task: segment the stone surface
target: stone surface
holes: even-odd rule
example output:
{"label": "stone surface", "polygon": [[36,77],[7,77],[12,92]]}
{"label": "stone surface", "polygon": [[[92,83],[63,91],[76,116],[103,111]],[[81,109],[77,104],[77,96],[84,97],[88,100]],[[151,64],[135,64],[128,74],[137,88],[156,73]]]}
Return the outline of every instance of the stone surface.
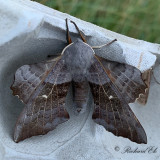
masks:
{"label": "stone surface", "polygon": [[[121,159],[126,160],[130,159],[145,160],[160,160],[160,145],[159,141],[160,137],[160,120],[159,116],[160,110],[160,105],[159,101],[160,97],[160,85],[158,85],[152,77],[151,86],[148,102],[146,106],[142,106],[136,103],[130,105],[132,109],[143,126],[147,134],[148,140],[148,145],[134,143],[124,138],[115,136],[111,133],[106,131],[102,126],[97,125],[92,121],[91,117],[93,109],[92,98],[89,99],[88,104],[87,111],[79,116],[75,116],[70,108],[71,119],[67,122],[59,126],[54,130],[43,136],[38,136],[27,139],[17,144],[13,142],[13,130],[17,119],[24,106],[18,99],[19,98],[13,96],[10,87],[13,82],[14,74],[17,68],[25,64],[30,64],[47,59],[47,55],[56,55],[60,53],[66,45],[65,32],[66,28],[65,23],[65,18],[69,18],[76,22],[79,27],[84,33],[86,36],[87,41],[91,46],[104,44],[116,38],[119,40],[110,46],[99,50],[100,49],[95,50],[96,53],[108,59],[125,63],[130,64],[138,68],[143,72],[153,66],[157,56],[157,61],[154,70],[154,74],[157,80],[160,81],[160,61],[159,57],[160,51],[160,45],[134,39],[112,32],[76,18],[49,8],[34,2],[26,0],[4,0],[6,1],[0,0],[0,85],[0,160],[69,160],[108,160],[106,159],[113,160]],[[148,147],[158,148],[156,153],[148,153],[149,148],[145,153],[123,153],[127,146],[131,147],[132,150],[138,148],[138,150],[144,150]],[[78,37],[77,32],[72,23],[69,23],[70,29],[73,40],[74,40]],[[70,91],[67,98],[67,107],[71,106],[72,106]]]}

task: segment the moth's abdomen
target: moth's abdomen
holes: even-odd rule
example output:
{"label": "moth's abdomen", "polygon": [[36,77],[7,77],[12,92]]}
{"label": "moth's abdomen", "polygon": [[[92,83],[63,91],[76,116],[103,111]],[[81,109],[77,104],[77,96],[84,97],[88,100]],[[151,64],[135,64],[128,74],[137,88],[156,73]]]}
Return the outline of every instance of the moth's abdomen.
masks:
{"label": "moth's abdomen", "polygon": [[76,109],[79,113],[82,109],[84,109],[87,103],[88,97],[89,88],[88,83],[87,81],[79,82],[77,82],[73,81],[73,100],[76,107]]}

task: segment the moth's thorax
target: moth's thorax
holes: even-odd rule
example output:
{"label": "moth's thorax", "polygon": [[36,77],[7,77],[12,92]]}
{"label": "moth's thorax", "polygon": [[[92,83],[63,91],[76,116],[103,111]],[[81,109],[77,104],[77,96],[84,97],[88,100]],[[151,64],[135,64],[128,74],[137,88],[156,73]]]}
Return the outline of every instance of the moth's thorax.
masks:
{"label": "moth's thorax", "polygon": [[66,65],[69,70],[71,74],[73,79],[77,81],[83,81],[84,77],[85,78],[89,68],[91,66],[93,57],[94,56],[94,52],[92,48],[87,44],[81,41],[82,40],[77,40],[77,41],[68,46],[64,51],[64,58]]}

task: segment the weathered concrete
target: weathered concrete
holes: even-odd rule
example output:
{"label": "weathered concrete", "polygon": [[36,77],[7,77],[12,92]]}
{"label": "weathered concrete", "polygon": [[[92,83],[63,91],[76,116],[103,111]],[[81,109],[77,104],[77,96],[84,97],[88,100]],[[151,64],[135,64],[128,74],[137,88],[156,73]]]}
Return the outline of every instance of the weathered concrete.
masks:
{"label": "weathered concrete", "polygon": [[[75,116],[70,108],[71,119],[66,123],[59,126],[54,130],[43,136],[38,136],[27,139],[17,144],[13,142],[13,131],[16,120],[19,114],[24,107],[17,97],[12,96],[12,93],[10,89],[16,69],[22,65],[38,62],[46,59],[48,54],[49,55],[59,54],[66,45],[65,32],[66,28],[65,23],[65,18],[69,18],[76,22],[80,29],[85,33],[87,40],[90,45],[100,45],[108,42],[116,38],[119,40],[117,42],[108,47],[104,47],[103,50],[96,50],[96,53],[109,59],[130,64],[140,69],[142,72],[154,65],[157,55],[158,59],[154,71],[156,77],[160,82],[160,67],[159,63],[160,45],[134,39],[112,32],[76,18],[41,5],[37,3],[26,0],[16,0],[12,1],[8,0],[0,0],[0,85],[0,160],[58,160],[72,159],[77,160],[100,160],[113,159],[134,160],[132,159],[143,160],[160,159],[160,145],[159,141],[160,137],[160,120],[159,116],[160,110],[160,105],[159,101],[160,97],[160,86],[152,79],[150,93],[148,102],[146,106],[141,106],[136,103],[130,105],[147,133],[148,141],[147,145],[139,145],[121,137],[117,137],[107,131],[101,126],[94,124],[91,118],[93,107],[92,102],[92,98],[89,99],[87,111],[80,116]],[[151,146],[158,147],[157,153],[128,153],[121,154],[126,146],[130,146],[133,150],[137,147],[141,150],[145,150],[146,148]],[[72,23],[69,24],[73,39],[78,37],[77,32]],[[69,93],[67,102],[67,106],[72,106],[72,101]]]}

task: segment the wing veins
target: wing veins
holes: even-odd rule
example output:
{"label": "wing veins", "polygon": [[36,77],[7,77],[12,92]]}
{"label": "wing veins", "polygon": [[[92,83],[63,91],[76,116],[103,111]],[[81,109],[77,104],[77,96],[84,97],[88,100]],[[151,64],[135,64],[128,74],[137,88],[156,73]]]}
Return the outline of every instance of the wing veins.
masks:
{"label": "wing veins", "polygon": [[[35,81],[43,75],[46,73],[42,73],[40,76],[35,79],[34,80],[31,84],[30,82],[30,85],[33,85]],[[22,88],[20,87],[24,87],[22,86],[26,83],[23,83],[18,87]],[[28,91],[28,89],[31,87],[29,87],[25,90]],[[34,77],[32,76],[36,74],[35,73],[31,76],[32,77]],[[36,87],[35,86],[33,90],[35,90]],[[30,79],[29,77],[28,81]],[[27,93],[28,93],[28,92],[27,91]]]}
{"label": "wing veins", "polygon": [[[45,109],[47,101],[47,99],[45,99],[45,105],[43,115],[43,133],[44,131],[44,121]],[[53,85],[53,90],[55,85],[55,84],[57,81],[58,75],[57,73],[56,78]],[[40,106],[38,111],[37,118],[37,126],[38,124],[38,119],[40,118],[38,118],[40,110]],[[51,90],[47,97],[51,94],[52,90],[51,88]],[[47,83],[45,84],[44,85],[42,89],[45,87]],[[31,120],[32,120],[33,114],[32,112]],[[55,64],[51,70],[50,71],[53,69],[56,64]],[[34,100],[34,104],[35,104],[35,102],[37,98]],[[29,104],[32,105],[33,103]],[[59,68],[62,69],[62,68],[63,67]],[[46,75],[45,79],[47,77]],[[49,74],[49,73],[48,72],[48,74]],[[38,96],[37,95],[37,97],[38,97]],[[40,97],[41,97],[41,96],[40,95]],[[36,105],[34,105],[34,106],[35,106]],[[24,122],[25,122],[25,121],[24,120]]]}
{"label": "wing veins", "polygon": [[[122,96],[119,90],[114,84],[110,78],[110,77],[107,73],[103,65],[100,61],[96,55],[94,55],[101,66],[107,75],[111,82],[114,87],[116,88],[120,95],[122,98]],[[132,131],[128,122],[127,118],[125,119],[129,128],[131,136],[132,139],[133,137],[132,136],[132,132],[130,131]],[[123,113],[125,116],[126,117],[127,117],[124,111],[123,106],[124,105],[121,105],[123,112]],[[114,115],[114,121],[115,119],[115,113]],[[102,87],[103,87],[103,86],[102,85]],[[113,108],[112,109],[113,111]],[[130,114],[130,113],[129,112],[129,114]]]}
{"label": "wing veins", "polygon": [[[130,79],[122,72],[117,68],[125,77],[129,80],[136,86],[138,86],[138,84],[131,79]],[[130,90],[132,91],[134,90],[128,85],[127,84],[127,83],[122,80],[122,78],[118,77],[120,79],[121,79],[121,81],[125,83],[130,89],[131,88]],[[112,73],[117,77],[117,74],[116,76],[115,72],[112,71]],[[142,92],[143,93],[142,89],[140,88]]]}
{"label": "wing veins", "polygon": [[[106,95],[108,98],[109,99],[112,110],[114,119],[115,126],[117,124],[116,121],[115,114],[113,109],[112,104],[107,94]],[[105,90],[100,80],[100,78],[98,78],[99,81],[101,85],[100,85],[102,88],[104,92]],[[98,77],[100,77],[99,73],[97,71]],[[116,135],[117,133],[117,129],[115,127],[116,131]],[[96,67],[97,69],[97,65],[95,65]],[[105,91],[105,93],[106,93],[106,92]]]}
{"label": "wing veins", "polygon": [[30,95],[30,97],[28,98],[28,102],[29,100],[32,96],[34,92],[44,81],[49,74],[56,65],[61,58],[61,56],[59,56],[59,57],[55,64],[53,64],[48,72],[46,73],[41,81],[32,92]]}

